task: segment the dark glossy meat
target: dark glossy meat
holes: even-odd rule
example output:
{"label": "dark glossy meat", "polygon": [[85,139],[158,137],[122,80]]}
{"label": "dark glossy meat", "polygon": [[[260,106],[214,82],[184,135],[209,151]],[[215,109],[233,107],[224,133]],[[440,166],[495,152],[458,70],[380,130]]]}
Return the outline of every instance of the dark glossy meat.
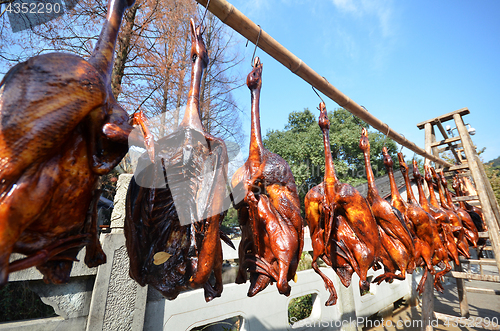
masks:
{"label": "dark glossy meat", "polygon": [[[383,281],[389,282],[395,279],[405,279],[405,275],[407,271],[411,273],[415,269],[414,252],[414,247],[411,235],[404,221],[402,214],[385,200],[380,197],[378,190],[375,185],[375,179],[370,161],[370,147],[367,129],[363,128],[359,146],[364,154],[365,163],[368,185],[367,200],[371,208],[377,222],[379,229],[381,244],[381,252],[382,262],[385,271],[383,275],[378,276],[374,281],[379,284]],[[398,269],[400,274],[395,274]]]}
{"label": "dark glossy meat", "polygon": [[[44,280],[59,283],[68,282],[72,264],[79,250],[86,245],[85,263],[91,268],[106,261],[98,239],[96,205],[99,194],[95,191],[98,176],[107,173],[118,164],[128,149],[127,138],[132,128],[128,121],[128,115],[117,103],[113,96],[109,82],[116,39],[124,11],[133,1],[118,0],[110,3],[108,15],[95,50],[88,61],[72,54],[54,53],[37,56],[17,65],[10,70],[0,83],[0,201],[0,286],[6,283],[9,272],[36,266],[44,276]],[[9,257],[12,252],[27,254],[26,259],[16,261],[9,265]],[[90,207],[91,216],[86,215]]]}
{"label": "dark glossy meat", "polygon": [[[220,226],[225,214],[225,206],[227,167],[228,161],[226,147],[222,140],[212,137],[204,131],[199,114],[199,98],[202,73],[208,62],[207,52],[201,34],[201,28],[195,26],[191,19],[192,46],[191,51],[192,66],[191,86],[188,96],[188,102],[183,120],[176,131],[158,141],[155,146],[155,154],[145,153],[140,159],[138,169],[144,169],[135,175],[130,184],[126,202],[127,209],[125,223],[126,244],[130,260],[130,276],[143,286],[149,284],[158,290],[169,300],[175,299],[182,290],[204,287],[206,302],[222,294],[222,255]],[[214,286],[208,281],[212,274],[215,278]]]}
{"label": "dark glossy meat", "polygon": [[319,125],[322,131],[325,151],[325,175],[323,183],[310,190],[306,196],[305,203],[307,220],[311,235],[313,248],[313,260],[312,267],[323,279],[330,296],[325,305],[335,305],[337,296],[333,283],[319,270],[316,259],[321,258],[336,271],[344,286],[349,286],[353,272],[357,273],[360,278],[359,285],[362,290],[368,290],[370,285],[367,279],[368,269],[378,266],[377,262],[381,260],[380,250],[381,246],[378,227],[367,200],[361,196],[355,188],[348,184],[340,183],[336,176],[330,148],[329,133],[330,124],[325,104],[321,102],[320,109]]}
{"label": "dark glossy meat", "polygon": [[415,249],[415,260],[418,266],[424,267],[425,271],[417,289],[420,294],[423,293],[425,281],[429,273],[436,275],[434,283],[434,287],[438,290],[442,291],[441,279],[443,275],[451,269],[450,265],[446,264],[445,269],[436,274],[434,267],[442,261],[447,258],[447,253],[443,246],[438,234],[436,221],[420,207],[415,198],[409,181],[408,170],[401,153],[398,153],[398,158],[400,163],[401,171],[404,177],[408,200],[404,201],[401,196],[395,182],[392,166],[393,162],[385,147],[383,149],[384,164],[388,172],[391,185],[392,205],[398,209],[404,216],[409,230],[413,237]]}
{"label": "dark glossy meat", "polygon": [[[459,202],[461,208],[467,211],[473,222],[475,227],[478,232],[487,232],[487,227],[484,220],[483,214],[480,208],[471,205],[464,201]],[[461,197],[466,196],[465,189],[464,178],[460,178],[458,174],[454,177],[452,186],[457,194],[457,196]],[[479,238],[477,244],[480,245],[486,245],[486,238]]]}
{"label": "dark glossy meat", "polygon": [[303,246],[302,218],[300,214],[300,204],[294,179],[289,166],[280,156],[265,149],[262,144],[259,114],[260,110],[259,103],[262,80],[262,64],[257,56],[254,62],[253,69],[247,77],[247,85],[251,92],[252,101],[251,132],[249,157],[245,164],[234,173],[232,183],[242,236],[239,251],[240,263],[236,283],[246,283],[248,271],[250,275],[250,286],[248,296],[254,296],[265,288],[272,282],[276,282],[279,293],[289,296],[291,289],[289,283],[295,277]]}
{"label": "dark glossy meat", "polygon": [[468,249],[469,249],[467,241],[465,234],[465,229],[463,225],[462,221],[458,214],[448,205],[447,200],[445,196],[444,190],[442,188],[440,177],[436,172],[434,168],[429,167],[429,174],[427,174],[427,168],[426,171],[425,178],[429,186],[433,185],[432,180],[433,178],[436,182],[440,199],[439,200],[440,204],[437,204],[436,198],[430,202],[435,206],[439,206],[448,216],[453,227],[454,236],[457,238],[457,246],[459,253],[467,258],[471,258]]}
{"label": "dark glossy meat", "polygon": [[464,227],[465,235],[468,241],[472,246],[477,247],[478,235],[478,231],[471,217],[467,211],[463,207],[462,209],[463,204],[460,206],[456,206],[452,201],[451,193],[448,189],[446,180],[443,173],[440,175],[441,183],[443,186],[445,195],[446,197],[447,203],[451,208],[460,218]]}
{"label": "dark glossy meat", "polygon": [[[459,264],[458,248],[455,242],[455,238],[453,235],[453,228],[448,216],[442,209],[434,207],[426,198],[423,188],[423,178],[419,171],[416,160],[413,160],[413,176],[418,188],[419,196],[419,203],[422,208],[432,216],[433,216],[437,223],[440,238],[448,252],[450,258],[457,264]],[[435,199],[433,187],[428,188],[431,196]]]}

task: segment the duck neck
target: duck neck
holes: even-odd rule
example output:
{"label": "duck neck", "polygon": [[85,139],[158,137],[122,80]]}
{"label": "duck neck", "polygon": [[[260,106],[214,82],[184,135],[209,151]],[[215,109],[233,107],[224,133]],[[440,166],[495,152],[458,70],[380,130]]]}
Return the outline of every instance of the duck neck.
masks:
{"label": "duck neck", "polygon": [[260,87],[251,89],[251,126],[250,149],[249,160],[260,163],[261,161],[262,153],[264,149],[261,133],[260,118]]}
{"label": "duck neck", "polygon": [[444,189],[445,197],[446,195],[447,204],[451,207],[453,208],[455,205],[453,203],[452,199],[451,192],[449,191],[447,186],[443,185]]}
{"label": "duck neck", "polygon": [[122,20],[123,15],[127,7],[127,0],[111,0],[108,4],[108,13],[99,38],[91,56],[88,61],[91,65],[97,69],[105,79],[107,84],[109,84],[113,65],[113,61],[116,42]]}
{"label": "duck neck", "polygon": [[329,129],[325,128],[322,128],[323,134],[324,147],[325,151],[324,150],[325,156],[325,173],[324,177],[325,183],[330,184],[334,184],[338,182],[338,180],[334,167],[333,158],[331,153],[331,149],[329,137]]}
{"label": "duck neck", "polygon": [[431,181],[427,181],[427,185],[429,189],[429,197],[431,205],[432,205],[435,207],[439,207],[439,205],[435,194],[434,187],[432,180]]}
{"label": "duck neck", "polygon": [[450,209],[450,206],[448,205],[446,197],[445,197],[443,189],[442,190],[441,185],[438,180],[437,184],[438,190],[439,195],[440,199],[441,206],[446,209]]}
{"label": "duck neck", "polygon": [[422,207],[427,210],[428,208],[429,210],[429,203],[425,195],[423,188],[422,179],[415,178],[417,185],[418,192],[419,196],[419,202]]}
{"label": "duck neck", "polygon": [[388,175],[390,184],[391,192],[391,197],[393,201],[396,200],[401,200],[402,202],[402,198],[399,192],[399,190],[396,183],[392,166],[387,166],[386,164],[386,168]]}
{"label": "duck neck", "polygon": [[363,150],[364,157],[365,163],[366,175],[368,183],[368,196],[374,197],[379,196],[379,193],[377,188],[375,184],[375,179],[371,165],[370,155],[370,151],[369,148]]}
{"label": "duck neck", "polygon": [[[457,197],[461,197],[465,195],[464,194],[460,189],[457,189],[455,190],[456,194]],[[466,205],[464,201],[459,201],[459,204],[460,208],[467,210]]]}
{"label": "duck neck", "polygon": [[203,60],[199,56],[192,64],[190,89],[188,94],[187,103],[183,120],[180,124],[180,126],[193,128],[199,131],[203,131],[203,126],[201,122],[200,115],[200,91],[201,81],[203,73],[204,68],[203,64]]}
{"label": "duck neck", "polygon": [[404,171],[403,174],[404,179],[407,193],[407,201],[410,202],[415,203],[416,201],[416,199],[413,193],[410,180],[407,171]]}

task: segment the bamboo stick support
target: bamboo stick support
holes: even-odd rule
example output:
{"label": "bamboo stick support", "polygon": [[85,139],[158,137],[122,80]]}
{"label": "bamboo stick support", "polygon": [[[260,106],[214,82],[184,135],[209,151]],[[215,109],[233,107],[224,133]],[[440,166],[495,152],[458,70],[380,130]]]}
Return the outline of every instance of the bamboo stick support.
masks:
{"label": "bamboo stick support", "polygon": [[[332,85],[323,77],[313,70],[300,59],[279,43],[252,21],[238,10],[231,4],[224,0],[210,0],[208,10],[216,16],[224,23],[250,41],[255,44],[259,37],[258,47],[282,64],[295,74],[313,86],[334,101],[341,107],[346,109],[356,116],[369,124],[377,130],[387,135],[393,140],[420,155],[446,167],[450,167],[451,164],[440,158],[430,154],[392,129],[386,124],[375,117]],[[205,8],[208,0],[195,0]]]}

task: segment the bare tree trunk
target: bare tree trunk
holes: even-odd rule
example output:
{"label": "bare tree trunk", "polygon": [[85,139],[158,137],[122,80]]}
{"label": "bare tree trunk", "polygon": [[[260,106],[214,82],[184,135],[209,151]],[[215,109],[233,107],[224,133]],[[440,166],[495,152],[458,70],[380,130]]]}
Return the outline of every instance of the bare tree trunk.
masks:
{"label": "bare tree trunk", "polygon": [[184,93],[185,89],[185,85],[184,81],[185,77],[185,71],[187,67],[187,60],[189,52],[189,47],[188,49],[189,41],[190,37],[189,30],[186,29],[184,40],[184,50],[183,54],[182,63],[179,74],[177,90],[177,98],[175,108],[173,111],[173,124],[175,129],[179,123],[179,114],[182,101],[182,97]]}
{"label": "bare tree trunk", "polygon": [[118,43],[118,48],[113,68],[111,85],[113,94],[116,99],[121,92],[121,84],[123,77],[128,56],[131,45],[131,38],[133,30],[134,23],[137,11],[140,6],[140,2],[139,0],[134,3],[134,5],[126,11],[124,19],[124,25],[119,36]]}

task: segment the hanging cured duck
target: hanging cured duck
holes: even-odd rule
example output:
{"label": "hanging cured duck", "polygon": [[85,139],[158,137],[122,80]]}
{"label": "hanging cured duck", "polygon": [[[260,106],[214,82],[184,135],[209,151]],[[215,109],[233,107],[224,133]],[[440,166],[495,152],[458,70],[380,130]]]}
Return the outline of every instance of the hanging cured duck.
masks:
{"label": "hanging cured duck", "polygon": [[446,216],[438,216],[436,219],[440,225],[447,232],[451,232],[455,238],[454,241],[456,245],[459,255],[468,256],[468,246],[464,236],[463,228],[457,215],[449,210],[443,208],[439,203],[436,197],[435,193],[434,184],[431,172],[431,167],[425,164],[424,169],[424,177],[426,182],[429,189],[429,200],[432,210],[437,210],[440,214],[444,214]]}
{"label": "hanging cured duck", "polygon": [[380,251],[381,247],[378,227],[368,203],[355,188],[348,184],[341,183],[336,176],[330,146],[329,133],[330,123],[325,105],[322,101],[320,108],[319,125],[323,133],[323,137],[325,153],[325,170],[324,181],[310,190],[305,197],[306,216],[311,235],[313,250],[313,256],[312,267],[323,279],[330,296],[325,305],[334,305],[337,299],[337,295],[332,281],[322,273],[317,264],[317,259],[321,258],[334,269],[345,287],[350,285],[353,272],[357,273],[360,278],[359,285],[361,290],[369,290],[370,285],[367,279],[367,273],[370,268],[379,266],[376,262],[380,261]]}
{"label": "hanging cured duck", "polygon": [[465,209],[460,206],[456,206],[452,201],[451,192],[448,190],[447,181],[442,171],[439,178],[443,187],[446,199],[447,204],[450,208],[450,210],[454,211],[460,218],[464,227],[465,235],[468,241],[472,246],[477,247],[478,235],[478,231],[470,215]]}
{"label": "hanging cured duck", "polygon": [[471,258],[468,249],[468,245],[465,233],[465,229],[462,222],[460,218],[452,209],[448,204],[445,195],[444,191],[441,186],[441,182],[440,177],[436,172],[434,168],[430,167],[429,168],[431,175],[428,180],[426,175],[426,180],[429,186],[432,185],[432,179],[436,180],[437,189],[438,187],[439,199],[440,206],[447,214],[451,222],[454,227],[453,231],[457,239],[457,246],[459,250],[459,253],[467,258]]}
{"label": "hanging cured duck", "polygon": [[267,287],[269,283],[276,282],[279,293],[289,296],[291,289],[288,282],[295,277],[303,246],[302,218],[300,214],[300,204],[295,181],[289,166],[280,156],[265,149],[262,142],[260,124],[260,108],[259,104],[262,81],[262,64],[257,56],[253,64],[253,69],[247,77],[247,85],[251,92],[251,131],[249,156],[244,165],[234,173],[232,180],[235,207],[238,211],[238,216],[242,234],[239,250],[239,269],[236,279],[236,284],[246,283],[248,271],[250,275],[250,286],[247,296],[253,296]]}
{"label": "hanging cured duck", "polygon": [[[448,216],[444,211],[433,206],[426,198],[423,187],[423,178],[419,171],[416,160],[413,160],[413,176],[416,183],[419,195],[419,205],[437,221],[439,235],[450,256],[456,264],[459,264],[458,248],[456,244],[452,226]],[[433,187],[429,188],[431,199],[435,199]]]}
{"label": "hanging cured duck", "polygon": [[[381,252],[382,262],[385,272],[381,275],[375,278],[373,282],[380,284],[383,281],[389,282],[395,279],[405,279],[406,272],[412,273],[415,267],[414,254],[414,247],[412,238],[401,213],[388,202],[380,197],[378,190],[375,184],[375,179],[371,165],[370,158],[370,145],[366,128],[362,128],[362,132],[359,145],[364,154],[366,173],[368,184],[367,200],[371,208],[379,227],[381,245]],[[400,274],[395,274],[398,269]]]}
{"label": "hanging cured duck", "polygon": [[[64,53],[51,53],[37,56],[15,66],[9,71],[0,83],[0,286],[6,283],[9,272],[36,266],[48,282],[59,283],[68,282],[73,261],[81,247],[86,247],[85,263],[92,268],[105,262],[106,258],[99,243],[97,232],[97,200],[100,196],[95,189],[99,175],[106,174],[118,164],[129,148],[127,138],[132,128],[127,114],[116,101],[111,91],[110,81],[115,45],[123,13],[134,1],[118,0],[108,3],[108,14],[93,54],[87,61],[78,56]],[[11,252],[26,254],[26,258],[8,264]],[[90,205],[91,215],[87,215]]]}
{"label": "hanging cured duck", "polygon": [[[488,230],[485,224],[482,211],[478,208],[469,204],[464,201],[459,201],[460,208],[466,210],[469,214],[478,232],[484,232]],[[458,197],[462,197],[466,196],[464,188],[465,186],[464,181],[462,181],[458,174],[454,176],[453,181],[452,187],[453,187]],[[478,245],[484,245],[487,241],[483,238],[478,238]]]}
{"label": "hanging cured duck", "polygon": [[[203,287],[207,302],[222,294],[222,255],[220,225],[225,215],[224,199],[226,195],[227,165],[228,160],[225,142],[205,132],[200,119],[199,99],[202,74],[208,63],[207,51],[202,38],[201,27],[190,21],[192,43],[191,50],[192,67],[190,88],[184,117],[177,130],[165,137],[157,141],[153,157],[146,153],[140,158],[138,167],[141,171],[135,174],[130,184],[126,202],[125,236],[127,249],[130,259],[130,276],[143,286],[147,284],[153,286],[168,299],[175,299],[181,291]],[[215,280],[214,286],[209,282],[209,278],[213,273]]]}
{"label": "hanging cured duck", "polygon": [[[441,282],[444,275],[451,270],[448,253],[440,239],[436,220],[420,206],[414,195],[412,190],[408,172],[408,167],[406,164],[402,153],[398,153],[398,159],[401,171],[404,177],[407,195],[407,200],[406,215],[414,227],[416,236],[424,242],[428,244],[431,251],[432,260],[431,261],[432,266],[440,265],[444,265],[443,269],[435,274],[434,286],[438,291],[442,292],[444,289]],[[421,293],[423,292],[423,286],[430,270],[427,267],[417,290]]]}
{"label": "hanging cured duck", "polygon": [[[389,177],[391,189],[391,205],[400,211],[403,216],[409,230],[412,235],[415,249],[415,253],[414,258],[417,266],[426,268],[423,276],[417,288],[419,294],[423,293],[425,280],[429,271],[433,275],[436,273],[433,266],[434,247],[432,238],[429,236],[425,236],[428,238],[421,239],[417,234],[417,230],[415,225],[418,221],[412,211],[414,205],[410,206],[409,207],[408,202],[404,201],[399,192],[395,179],[393,169],[393,162],[388,152],[386,147],[382,148],[383,160],[385,166]],[[405,186],[406,184],[408,195],[411,189],[405,177]],[[432,230],[429,226],[429,230],[432,234]],[[404,169],[403,167],[402,172],[404,177]],[[437,283],[439,289],[440,282]],[[425,240],[429,238],[429,242]],[[424,230],[425,226],[421,229]],[[417,214],[422,214],[422,212]]]}

